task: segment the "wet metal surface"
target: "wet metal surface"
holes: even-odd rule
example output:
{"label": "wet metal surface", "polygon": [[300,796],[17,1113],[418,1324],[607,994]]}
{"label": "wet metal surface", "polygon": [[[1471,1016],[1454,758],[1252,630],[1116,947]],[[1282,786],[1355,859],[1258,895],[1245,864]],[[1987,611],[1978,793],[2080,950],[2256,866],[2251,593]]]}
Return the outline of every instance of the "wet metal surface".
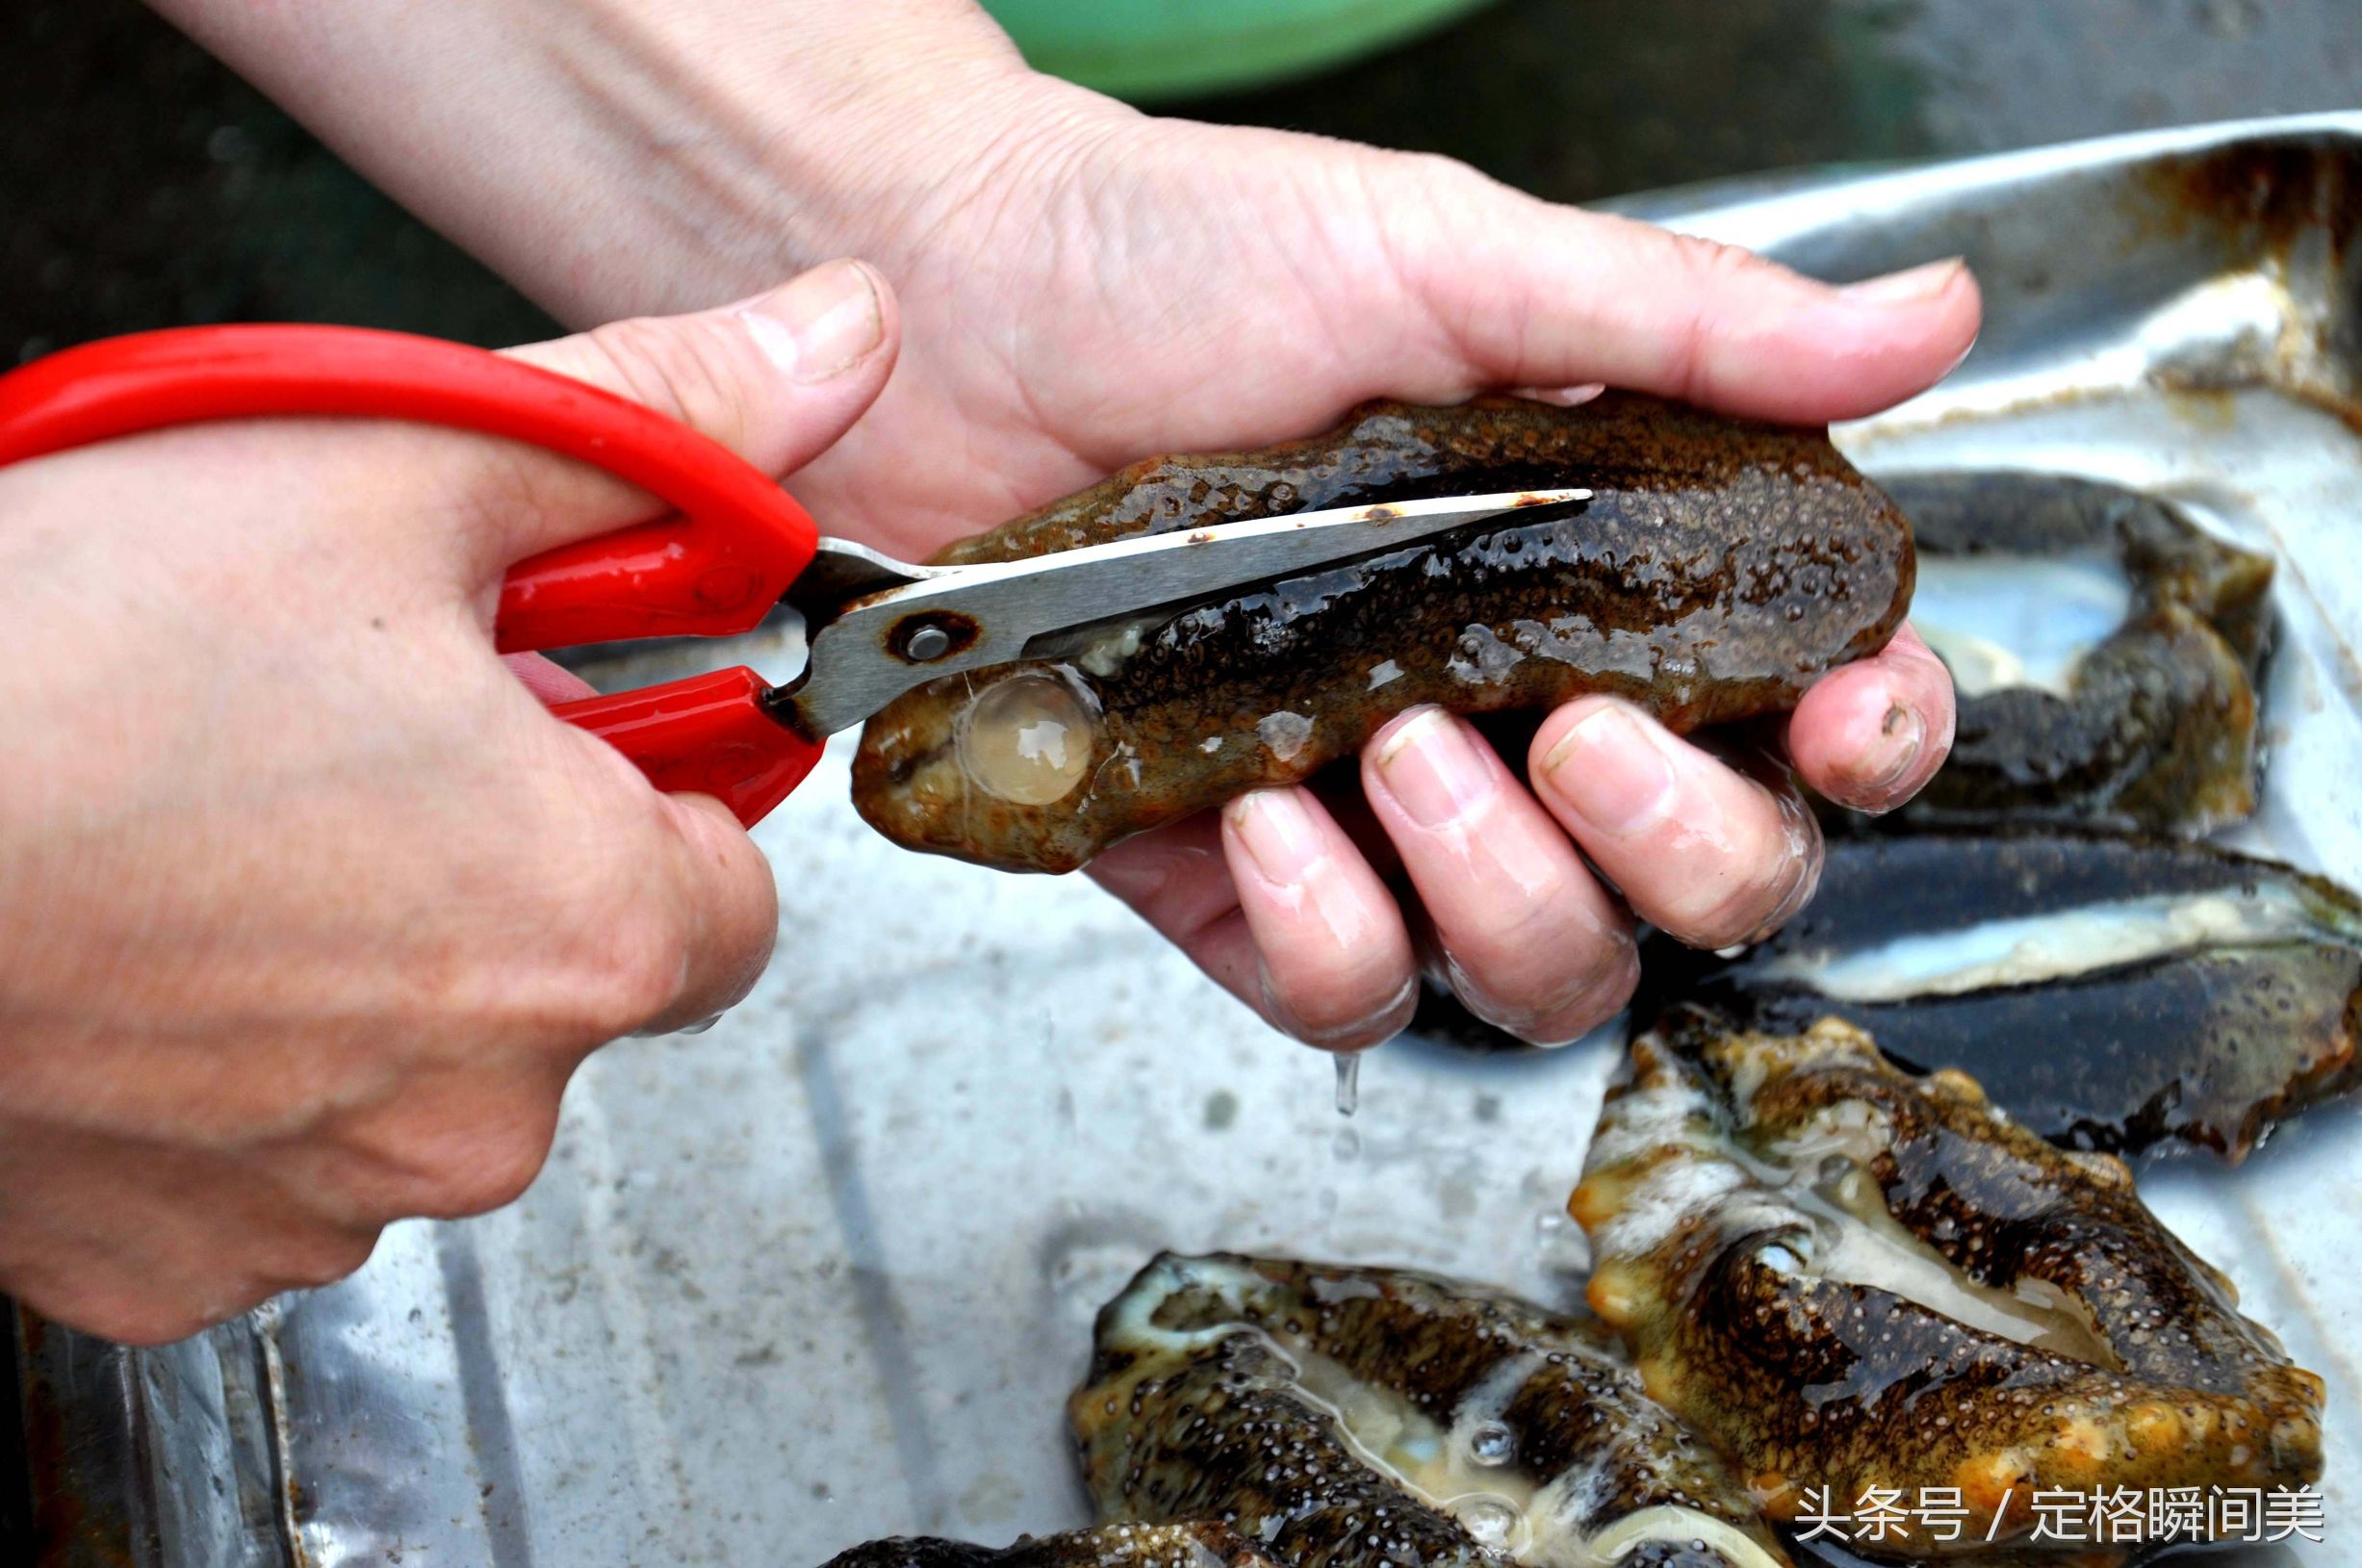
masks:
{"label": "wet metal surface", "polygon": [[[781,960],[755,997],[703,1037],[619,1043],[575,1081],[551,1170],[519,1205],[471,1224],[398,1226],[360,1276],[172,1350],[131,1356],[48,1334],[29,1357],[35,1378],[107,1445],[79,1500],[147,1523],[179,1508],[175,1534],[141,1563],[807,1564],[879,1533],[938,1531],[996,1542],[1084,1519],[1060,1405],[1087,1360],[1091,1313],[1154,1249],[1232,1247],[1426,1267],[1568,1301],[1586,1258],[1564,1213],[1611,1056],[1597,1042],[1542,1057],[1465,1059],[1405,1041],[1367,1062],[1355,1118],[1337,1116],[1329,1061],[1273,1037],[1087,883],[999,875],[891,849],[852,816],[842,746],[758,835],[783,875]],[[1861,179],[1635,205],[1844,277],[1964,250],[1987,280],[1990,321],[1975,357],[1942,392],[1839,437],[1871,469],[2026,466],[2167,492],[2212,528],[2280,555],[2284,642],[2267,692],[2271,758],[2261,813],[2239,839],[2362,885],[2362,665],[2334,629],[2362,627],[2362,565],[2350,549],[2362,442],[2333,401],[2351,371],[2355,255],[2340,236],[2216,219],[2190,193],[2254,191],[2257,178],[2341,181],[2362,166],[2362,116],[2271,131],[2188,133]],[[2238,1281],[2247,1309],[2328,1379],[2327,1545],[2251,1561],[2345,1563],[2362,1525],[2362,1304],[2349,1281],[2362,1232],[2362,1121],[2336,1107],[2304,1118],[2235,1172],[2199,1161],[2152,1172],[2145,1188],[2165,1221]],[[778,637],[733,652],[779,678],[797,655]]]}

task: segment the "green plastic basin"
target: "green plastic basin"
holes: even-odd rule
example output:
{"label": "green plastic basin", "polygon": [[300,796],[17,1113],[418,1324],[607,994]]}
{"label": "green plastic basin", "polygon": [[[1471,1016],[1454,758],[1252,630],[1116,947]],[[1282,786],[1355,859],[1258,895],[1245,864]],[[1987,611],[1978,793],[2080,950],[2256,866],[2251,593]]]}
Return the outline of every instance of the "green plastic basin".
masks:
{"label": "green plastic basin", "polygon": [[1388,45],[1486,4],[1490,0],[984,0],[1036,68],[1126,98],[1149,99],[1260,85],[1313,71]]}

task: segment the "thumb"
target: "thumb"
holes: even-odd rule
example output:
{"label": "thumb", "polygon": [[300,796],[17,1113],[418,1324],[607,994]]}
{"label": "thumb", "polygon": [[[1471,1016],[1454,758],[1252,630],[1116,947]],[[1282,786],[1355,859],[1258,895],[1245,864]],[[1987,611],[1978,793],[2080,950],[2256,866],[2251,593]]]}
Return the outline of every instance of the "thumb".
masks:
{"label": "thumb", "polygon": [[[898,348],[898,321],[891,291],[866,264],[848,260],[822,265],[763,295],[711,311],[671,318],[624,321],[556,342],[512,350],[514,356],[635,400],[699,430],[774,476],[797,470],[836,441],[882,391]],[[657,1033],[706,1019],[745,996],[772,952],[777,917],[776,883],[764,858],[728,809],[706,796],[662,796],[640,786],[602,740],[535,716],[530,733],[623,787],[610,799],[626,815],[593,833],[601,850],[635,867],[642,890],[626,902],[657,933],[667,991],[653,998],[639,1028]],[[473,472],[459,477],[475,514],[491,519],[478,564],[487,579],[525,555],[656,515],[661,503],[592,467],[508,443],[473,443]],[[543,701],[584,695],[574,677],[541,661],[511,660],[509,665]]]}
{"label": "thumb", "polygon": [[1846,288],[1818,283],[1744,250],[1639,222],[1542,202],[1455,165],[1422,159],[1396,170],[1422,190],[1378,202],[1399,276],[1419,318],[1434,324],[1438,373],[1465,385],[1554,388],[1598,383],[1655,393],[1740,415],[1808,423],[1864,416],[1924,390],[1955,367],[1975,340],[1981,311],[1979,288],[1957,258]]}
{"label": "thumb", "polygon": [[[507,350],[513,356],[647,405],[705,434],[775,476],[799,469],[840,438],[884,388],[899,346],[898,314],[889,286],[864,262],[841,259],[819,266],[762,295],[707,311],[675,317],[623,320],[567,339]],[[476,515],[489,519],[480,564],[490,576],[531,553],[657,516],[663,508],[648,495],[590,466],[508,444],[479,443],[456,478]]]}

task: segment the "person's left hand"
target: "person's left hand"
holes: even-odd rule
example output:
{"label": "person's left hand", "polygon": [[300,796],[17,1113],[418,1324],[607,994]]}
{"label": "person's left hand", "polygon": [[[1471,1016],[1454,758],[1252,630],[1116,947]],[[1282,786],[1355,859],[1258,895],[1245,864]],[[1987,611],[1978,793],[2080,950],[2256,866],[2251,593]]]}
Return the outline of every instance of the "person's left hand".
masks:
{"label": "person's left hand", "polygon": [[[1810,423],[1869,413],[1925,387],[1959,361],[1978,327],[1977,286],[1957,262],[1844,291],[1812,283],[1738,250],[1527,198],[1456,165],[1303,137],[1091,112],[1043,133],[1046,148],[896,260],[911,324],[904,367],[870,419],[798,482],[822,514],[914,557],[1148,453],[1252,446],[1320,428],[1369,396],[1448,403],[1483,389],[1614,383],[1745,414]],[[1429,707],[1398,718],[1363,753],[1360,842],[1309,789],[1268,790],[1102,855],[1091,872],[1271,1022],[1311,1042],[1348,1050],[1387,1039],[1409,1019],[1422,961],[1479,1016],[1531,1041],[1570,1041],[1617,1012],[1633,990],[1635,917],[1704,948],[1736,944],[1779,925],[1811,895],[1822,846],[1779,758],[1757,752],[1738,766],[1625,705],[1593,697],[1550,716],[1520,768],[1502,759],[1468,723]],[[1922,787],[1949,749],[1955,708],[1947,672],[1908,630],[1887,651],[1821,681],[1785,727],[1785,761],[1830,800],[1866,810],[1889,810]],[[1400,898],[1376,868],[1393,861],[1408,878]],[[959,452],[955,463],[911,463],[918,452]]]}

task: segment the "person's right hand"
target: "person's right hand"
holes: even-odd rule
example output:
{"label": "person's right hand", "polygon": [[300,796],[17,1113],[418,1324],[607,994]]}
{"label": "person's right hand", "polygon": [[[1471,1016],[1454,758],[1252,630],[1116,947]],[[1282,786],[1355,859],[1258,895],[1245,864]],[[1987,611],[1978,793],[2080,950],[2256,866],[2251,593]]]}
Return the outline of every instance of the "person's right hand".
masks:
{"label": "person's right hand", "polygon": [[[743,996],[770,955],[776,910],[771,871],[718,802],[657,794],[617,751],[548,715],[526,686],[565,696],[573,678],[539,660],[520,671],[494,654],[489,624],[503,570],[526,554],[652,515],[651,499],[568,461],[487,438],[392,424],[276,421],[169,431],[0,469],[0,1285],[50,1318],[121,1341],[163,1343],[230,1316],[283,1288],[324,1282],[357,1269],[391,1220],[477,1213],[518,1195],[546,1158],[564,1083],[588,1051],[623,1033],[683,1026]],[[617,325],[519,354],[679,417],[777,475],[798,467],[839,437],[884,385],[898,342],[892,298],[868,268],[840,261],[734,308]]]}

